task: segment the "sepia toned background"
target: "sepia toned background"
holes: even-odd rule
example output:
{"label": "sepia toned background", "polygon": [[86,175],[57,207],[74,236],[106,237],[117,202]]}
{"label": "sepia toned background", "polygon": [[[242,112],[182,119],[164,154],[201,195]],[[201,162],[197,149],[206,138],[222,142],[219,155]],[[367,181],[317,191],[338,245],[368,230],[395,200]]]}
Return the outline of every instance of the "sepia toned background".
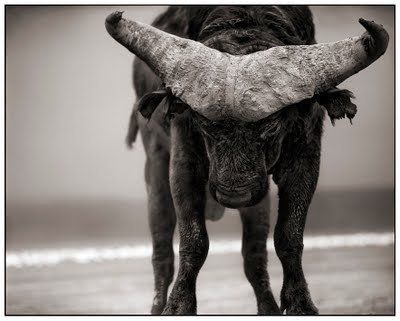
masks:
{"label": "sepia toned background", "polygon": [[[105,6],[66,7],[30,6],[7,6],[6,13],[6,229],[7,253],[14,254],[52,249],[56,252],[60,249],[130,245],[150,245],[146,209],[146,192],[143,176],[145,154],[139,138],[132,151],[123,145],[129,117],[135,98],[132,83],[132,54],[109,37],[104,27],[104,18],[113,10],[125,10],[124,16],[149,24],[166,7],[154,6],[119,7]],[[364,30],[357,21],[361,17],[381,23],[387,28],[391,39],[386,54],[370,67],[349,79],[338,87],[354,91],[358,112],[352,125],[346,120],[337,121],[334,128],[326,118],[319,183],[307,224],[307,235],[355,235],[371,233],[378,237],[394,231],[394,6],[312,6],[317,42],[330,42],[361,34]],[[147,313],[150,309],[153,288],[150,256],[143,254],[141,258],[122,259],[83,264],[71,260],[49,266],[37,264],[17,266],[10,263],[7,273],[7,313],[37,314],[102,313]],[[311,292],[322,313],[393,313],[393,245],[372,245],[305,252],[305,263],[308,270]],[[199,296],[199,313],[256,313],[255,299],[242,271],[240,253],[222,253],[210,257],[200,275]],[[210,238],[240,240],[241,234],[240,220],[235,211],[229,210],[220,222],[209,223]],[[273,290],[278,299],[281,276],[279,263],[274,253],[270,251]],[[212,298],[210,293],[217,274],[211,271],[218,269],[225,275],[229,266],[225,287]],[[276,189],[272,186],[272,222],[276,220]],[[236,294],[229,290],[230,286],[243,289]],[[334,284],[328,275],[338,275]],[[219,305],[213,304],[216,298],[221,299]],[[356,273],[359,266],[366,268]],[[365,290],[368,281],[371,289]],[[348,266],[338,263],[346,261]]]}

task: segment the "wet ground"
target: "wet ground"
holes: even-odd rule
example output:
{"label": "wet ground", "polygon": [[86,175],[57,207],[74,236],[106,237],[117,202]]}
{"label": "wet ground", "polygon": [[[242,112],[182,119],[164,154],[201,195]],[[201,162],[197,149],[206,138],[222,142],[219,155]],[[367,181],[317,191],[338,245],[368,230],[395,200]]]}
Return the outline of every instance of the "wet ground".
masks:
{"label": "wet ground", "polygon": [[[51,266],[36,266],[8,267],[6,275],[6,310],[8,314],[145,314],[149,312],[152,299],[153,277],[150,256],[102,261],[82,264],[67,261]],[[97,246],[150,244],[144,201],[110,201],[66,201],[60,202],[33,204],[7,204],[7,251],[12,254],[22,250],[35,251],[42,249],[60,249],[68,247],[80,248],[86,246]],[[394,314],[394,249],[393,244],[374,246],[336,247],[321,249],[304,249],[304,268],[313,299],[322,314]],[[326,236],[372,232],[376,233],[393,232],[393,190],[360,192],[321,192],[317,194],[311,208],[306,236],[319,235]],[[253,292],[243,273],[241,254],[232,251],[227,253],[210,254],[199,276],[197,285],[199,314],[256,314],[256,304]],[[207,223],[211,240],[221,238],[239,241],[241,233],[240,220],[236,212],[228,211],[221,221]],[[269,268],[272,288],[277,300],[282,282],[282,273],[280,263],[273,250],[269,254]],[[272,208],[276,212],[276,199],[273,197]],[[272,227],[277,215],[272,214]]]}

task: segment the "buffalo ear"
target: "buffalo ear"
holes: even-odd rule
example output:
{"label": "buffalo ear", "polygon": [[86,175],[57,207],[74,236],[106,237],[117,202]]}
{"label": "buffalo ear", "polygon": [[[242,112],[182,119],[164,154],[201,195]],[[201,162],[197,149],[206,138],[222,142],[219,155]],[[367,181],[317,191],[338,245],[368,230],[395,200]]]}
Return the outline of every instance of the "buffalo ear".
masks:
{"label": "buffalo ear", "polygon": [[170,92],[165,89],[163,89],[146,94],[139,100],[138,105],[138,110],[142,115],[145,119],[150,119],[153,114],[159,106],[161,113],[163,119],[174,114],[179,114],[185,111],[189,106],[187,105],[179,99],[173,96]]}
{"label": "buffalo ear", "polygon": [[132,148],[134,142],[135,142],[139,128],[139,126],[137,118],[137,105],[135,104],[130,117],[128,131],[125,141],[127,145],[128,148]]}
{"label": "buffalo ear", "polygon": [[324,106],[326,109],[333,125],[335,124],[335,119],[341,119],[347,117],[350,121],[351,124],[353,119],[357,112],[357,106],[351,102],[351,99],[355,97],[351,91],[347,90],[343,90],[336,88],[334,88],[321,94],[316,98],[319,104]]}
{"label": "buffalo ear", "polygon": [[171,103],[169,107],[169,114],[180,114],[184,112],[189,106],[179,99],[175,98]]}
{"label": "buffalo ear", "polygon": [[153,113],[162,100],[168,96],[168,92],[165,90],[159,90],[143,95],[138,102],[138,110],[144,118],[149,119],[150,119]]}

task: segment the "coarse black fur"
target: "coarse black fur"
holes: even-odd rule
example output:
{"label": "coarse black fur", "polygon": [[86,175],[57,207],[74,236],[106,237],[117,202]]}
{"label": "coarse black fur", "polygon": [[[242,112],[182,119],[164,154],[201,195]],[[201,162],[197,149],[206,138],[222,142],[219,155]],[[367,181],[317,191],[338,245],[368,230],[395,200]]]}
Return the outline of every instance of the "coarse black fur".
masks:
{"label": "coarse black fur", "polygon": [[[307,212],[318,181],[322,131],[325,106],[332,121],[346,116],[352,120],[357,108],[350,102],[351,92],[334,88],[323,94],[284,109],[264,119],[251,123],[230,119],[211,121],[196,113],[169,93],[145,63],[136,58],[134,64],[134,84],[138,99],[131,117],[127,143],[132,146],[139,127],[147,155],[145,174],[148,192],[149,219],[153,242],[153,264],[155,280],[155,292],[152,314],[191,314],[197,312],[195,289],[197,275],[206,258],[208,250],[208,239],[204,218],[217,219],[222,216],[224,207],[238,208],[243,222],[243,240],[242,249],[245,273],[255,292],[259,314],[277,314],[285,311],[289,314],[315,314],[319,312],[312,301],[302,269],[303,235]],[[314,27],[311,12],[307,6],[238,6],[176,7],[170,8],[155,20],[153,26],[179,36],[199,41],[210,47],[236,55],[243,55],[281,45],[315,44]],[[266,241],[269,227],[269,174],[279,187],[279,214],[274,235],[275,247],[282,264],[284,275],[279,308],[271,292],[267,267]],[[178,221],[180,237],[180,258],[178,275],[168,301],[167,292],[174,275],[174,257],[172,241],[176,221]]]}

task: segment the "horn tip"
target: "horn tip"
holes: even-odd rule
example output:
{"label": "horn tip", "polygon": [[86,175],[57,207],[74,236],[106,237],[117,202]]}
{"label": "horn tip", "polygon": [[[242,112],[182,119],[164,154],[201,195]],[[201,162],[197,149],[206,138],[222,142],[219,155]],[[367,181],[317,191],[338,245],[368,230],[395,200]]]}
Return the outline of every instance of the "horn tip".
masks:
{"label": "horn tip", "polygon": [[122,17],[123,11],[116,11],[112,13],[106,18],[106,22],[109,24],[113,24],[112,25],[116,24],[120,21]]}
{"label": "horn tip", "polygon": [[380,48],[379,49],[380,54],[384,53],[388,45],[389,39],[389,35],[387,31],[385,29],[383,25],[361,18],[360,17],[359,22],[366,30],[375,40],[378,43],[374,45]]}
{"label": "horn tip", "polygon": [[375,24],[374,21],[370,21],[363,18],[359,18],[359,20],[358,20],[361,25],[366,29],[368,30],[369,27],[374,25]]}
{"label": "horn tip", "polygon": [[379,32],[386,31],[383,26],[382,24],[379,24],[372,20],[367,20],[363,18],[359,18],[359,20],[358,20],[361,25],[370,32],[372,31]]}

